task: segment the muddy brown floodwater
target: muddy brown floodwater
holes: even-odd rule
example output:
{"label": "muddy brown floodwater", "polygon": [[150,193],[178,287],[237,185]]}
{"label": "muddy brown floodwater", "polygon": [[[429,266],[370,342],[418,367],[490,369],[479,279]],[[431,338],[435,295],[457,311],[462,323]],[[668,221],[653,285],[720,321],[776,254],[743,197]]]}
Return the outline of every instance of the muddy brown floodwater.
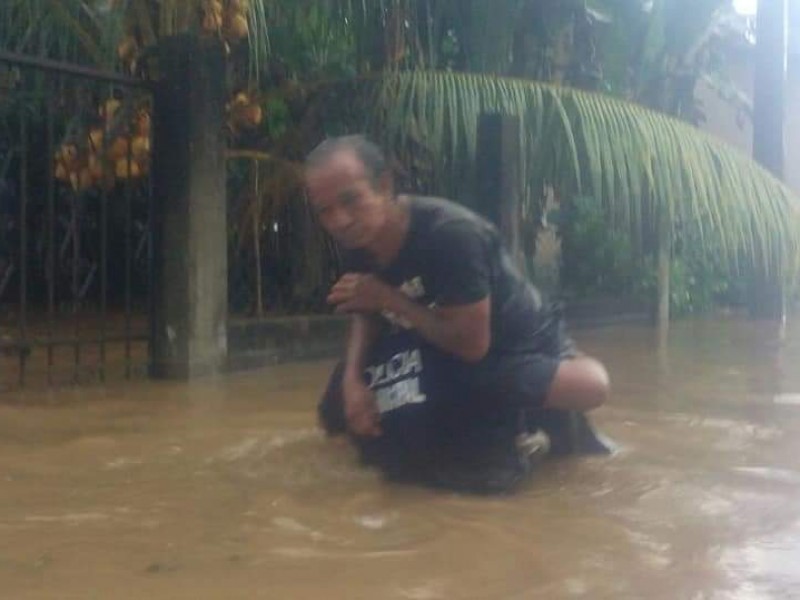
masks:
{"label": "muddy brown floodwater", "polygon": [[783,340],[772,326],[724,320],[679,322],[667,351],[659,351],[651,330],[636,326],[579,332],[581,346],[606,360],[616,385],[612,403],[595,414],[598,423],[621,447],[615,457],[570,459],[546,464],[526,489],[511,498],[474,498],[385,484],[374,473],[358,468],[348,447],[327,441],[316,428],[314,408],[330,363],[292,365],[190,385],[138,382],[124,387],[2,397],[0,412],[0,598],[293,599],[519,599],[536,598],[727,599],[800,598],[800,329],[791,329]]}

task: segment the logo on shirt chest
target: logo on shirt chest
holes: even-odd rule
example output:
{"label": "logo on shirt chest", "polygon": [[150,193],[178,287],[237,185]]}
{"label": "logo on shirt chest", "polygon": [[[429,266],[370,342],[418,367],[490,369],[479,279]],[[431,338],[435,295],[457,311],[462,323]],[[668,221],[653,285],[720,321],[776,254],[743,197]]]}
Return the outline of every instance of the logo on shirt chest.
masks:
{"label": "logo on shirt chest", "polygon": [[425,297],[426,291],[421,277],[417,276],[405,282],[400,286],[400,290],[411,299],[416,300]]}
{"label": "logo on shirt chest", "polygon": [[[427,293],[421,277],[417,276],[402,283],[398,289],[409,298],[415,301],[419,301],[425,298]],[[383,311],[382,314],[392,325],[408,330],[411,326],[409,322],[394,313],[390,311]]]}

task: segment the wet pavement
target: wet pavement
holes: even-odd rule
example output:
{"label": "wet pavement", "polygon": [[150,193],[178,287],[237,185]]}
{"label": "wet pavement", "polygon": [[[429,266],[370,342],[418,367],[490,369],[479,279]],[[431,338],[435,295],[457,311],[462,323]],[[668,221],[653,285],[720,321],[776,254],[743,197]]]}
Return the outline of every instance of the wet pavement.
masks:
{"label": "wet pavement", "polygon": [[487,599],[568,598],[729,599],[800,598],[800,329],[791,327],[783,339],[774,326],[719,319],[679,322],[666,349],[660,348],[651,329],[635,326],[583,331],[577,336],[583,348],[605,360],[613,376],[613,402],[595,414],[597,424],[620,445],[614,457],[568,459],[546,463],[528,487],[513,497],[475,498],[383,483],[375,473],[360,469],[347,445],[326,440],[316,427],[314,407],[331,363],[294,364],[190,385],[137,382],[126,386],[0,396],[0,598],[297,599]]}

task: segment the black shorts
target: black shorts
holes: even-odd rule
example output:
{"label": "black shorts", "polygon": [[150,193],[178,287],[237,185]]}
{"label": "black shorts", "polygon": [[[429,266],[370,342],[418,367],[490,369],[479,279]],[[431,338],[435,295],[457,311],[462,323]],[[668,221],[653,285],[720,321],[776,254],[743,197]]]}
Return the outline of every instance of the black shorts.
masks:
{"label": "black shorts", "polygon": [[480,375],[480,385],[471,385],[471,393],[505,403],[516,409],[537,409],[542,408],[561,362],[577,357],[577,351],[573,340],[568,336],[560,305],[555,305],[548,310],[536,330],[530,337],[530,342],[518,350],[489,358]]}
{"label": "black shorts", "polygon": [[[410,433],[410,443],[397,444],[388,439],[367,440],[352,437],[364,462],[379,467],[392,479],[415,479],[424,483],[470,491],[500,491],[509,489],[526,476],[526,467],[519,459],[516,446],[517,435],[537,429],[536,422],[530,419],[531,415],[541,417],[541,408],[561,362],[575,356],[575,347],[567,335],[559,306],[542,314],[535,331],[523,349],[499,357],[490,355],[478,368],[434,352],[429,357],[426,387],[432,397],[431,423],[418,434]],[[321,424],[329,435],[347,434],[342,391],[344,366],[341,362],[334,370],[318,408]],[[429,454],[418,455],[423,447]]]}
{"label": "black shorts", "polygon": [[[555,304],[547,312],[540,325],[532,336],[531,345],[523,350],[500,357],[490,357],[484,366],[480,385],[469,384],[464,393],[481,397],[494,405],[499,398],[499,404],[510,410],[527,410],[541,408],[560,364],[577,356],[575,344],[567,334],[561,306]],[[334,369],[318,407],[321,423],[329,434],[340,434],[348,431],[343,409],[342,384],[344,369],[343,363],[339,363]]]}

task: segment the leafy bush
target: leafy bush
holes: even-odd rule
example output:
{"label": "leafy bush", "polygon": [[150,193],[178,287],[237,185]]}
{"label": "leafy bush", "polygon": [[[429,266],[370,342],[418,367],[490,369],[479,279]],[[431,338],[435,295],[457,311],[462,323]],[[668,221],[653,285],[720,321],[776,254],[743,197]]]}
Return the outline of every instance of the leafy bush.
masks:
{"label": "leafy bush", "polygon": [[[628,236],[610,226],[601,206],[593,198],[579,197],[572,200],[557,218],[562,244],[561,282],[564,294],[575,297],[610,296],[632,298],[652,302],[657,296],[657,263],[653,249],[649,252],[637,251]],[[704,252],[696,241],[682,237],[679,231],[675,239],[670,271],[670,301],[672,313],[678,316],[709,311],[719,305],[738,306],[743,304],[746,292],[744,277],[738,276],[723,266],[722,262],[709,252]],[[654,249],[656,245],[654,240],[645,240],[642,245]]]}
{"label": "leafy bush", "polygon": [[563,291],[568,294],[582,297],[596,295],[632,295],[643,282],[642,266],[637,263],[629,237],[610,228],[602,209],[593,198],[577,197],[565,205],[554,220],[558,223],[561,240],[561,279]]}

